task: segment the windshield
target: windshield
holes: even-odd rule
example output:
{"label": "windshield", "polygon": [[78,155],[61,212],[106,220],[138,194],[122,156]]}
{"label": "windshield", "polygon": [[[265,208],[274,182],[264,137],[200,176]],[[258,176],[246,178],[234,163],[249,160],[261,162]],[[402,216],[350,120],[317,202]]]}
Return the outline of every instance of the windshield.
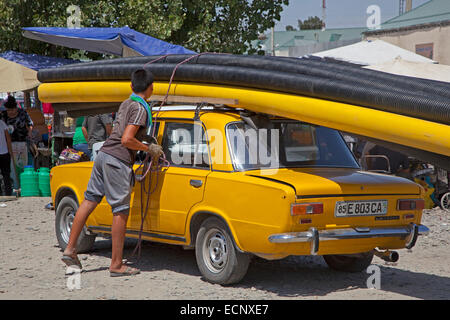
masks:
{"label": "windshield", "polygon": [[227,127],[227,139],[235,169],[240,171],[263,168],[298,167],[337,167],[360,168],[339,132],[335,130],[296,121],[271,120],[267,128],[255,128],[243,122],[230,123]]}

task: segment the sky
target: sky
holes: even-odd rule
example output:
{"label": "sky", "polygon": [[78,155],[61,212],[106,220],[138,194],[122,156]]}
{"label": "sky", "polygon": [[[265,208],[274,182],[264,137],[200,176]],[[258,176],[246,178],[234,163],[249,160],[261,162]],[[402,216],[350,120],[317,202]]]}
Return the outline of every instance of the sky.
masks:
{"label": "sky", "polygon": [[[399,0],[326,0],[326,28],[366,27],[366,22],[370,15],[366,13],[369,6],[376,5],[380,7],[381,19],[382,23],[394,17],[398,16],[399,10]],[[289,6],[285,7],[281,15],[281,19],[275,26],[275,31],[284,31],[287,25],[291,25],[296,28],[298,27],[297,19],[304,20],[311,16],[317,16],[322,18],[322,0],[290,0]],[[413,8],[428,2],[430,0],[413,0]]]}

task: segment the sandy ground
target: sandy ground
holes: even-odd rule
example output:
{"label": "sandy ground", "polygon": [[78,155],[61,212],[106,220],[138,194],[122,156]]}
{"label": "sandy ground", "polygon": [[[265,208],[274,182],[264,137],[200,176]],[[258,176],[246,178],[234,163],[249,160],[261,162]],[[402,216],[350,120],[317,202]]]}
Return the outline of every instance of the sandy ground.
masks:
{"label": "sandy ground", "polygon": [[[375,256],[373,262],[381,271],[381,289],[368,289],[366,283],[370,274],[364,272],[355,274],[344,273],[330,270],[320,257],[291,257],[276,261],[267,261],[257,258],[253,260],[247,275],[240,284],[228,287],[206,283],[201,277],[196,265],[194,251],[175,246],[144,242],[140,261],[136,264],[143,272],[135,277],[111,278],[108,272],[112,244],[109,239],[97,238],[93,253],[79,255],[86,271],[81,273],[78,283],[65,274],[67,268],[60,260],[61,254],[54,232],[54,211],[43,209],[51,198],[21,198],[16,201],[4,202],[7,207],[0,207],[0,299],[188,299],[256,299],[450,299],[450,214],[436,208],[425,211],[422,222],[432,230],[429,236],[419,238],[417,245],[411,251],[399,250],[400,260],[396,263],[387,263]],[[125,256],[130,255],[135,246],[136,240],[130,240],[126,242]]]}

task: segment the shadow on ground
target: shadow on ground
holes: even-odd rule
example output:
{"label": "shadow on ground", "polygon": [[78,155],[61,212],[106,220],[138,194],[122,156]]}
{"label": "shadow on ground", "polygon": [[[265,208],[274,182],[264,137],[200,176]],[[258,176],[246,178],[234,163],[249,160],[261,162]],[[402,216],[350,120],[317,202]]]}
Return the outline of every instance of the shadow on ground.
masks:
{"label": "shadow on ground", "polygon": [[[367,289],[367,280],[370,274],[364,272],[358,273],[347,273],[330,270],[320,256],[292,256],[281,260],[269,261],[260,258],[254,257],[245,278],[239,283],[233,286],[240,288],[253,288],[275,294],[281,298],[286,297],[325,296],[331,293],[349,291],[359,289]],[[381,292],[390,292],[413,298],[424,299],[450,299],[450,278],[431,274],[403,270],[393,266],[386,266],[384,262],[375,257],[373,263],[379,266],[381,271]],[[140,268],[143,273],[163,270],[167,270],[188,275],[201,277],[196,261],[194,250],[184,250],[183,247],[144,241],[142,245],[141,258],[136,263],[136,257],[130,257],[138,241],[128,238],[125,243],[124,257],[133,262],[133,266]],[[97,240],[93,250],[90,254],[111,258],[111,240]]]}

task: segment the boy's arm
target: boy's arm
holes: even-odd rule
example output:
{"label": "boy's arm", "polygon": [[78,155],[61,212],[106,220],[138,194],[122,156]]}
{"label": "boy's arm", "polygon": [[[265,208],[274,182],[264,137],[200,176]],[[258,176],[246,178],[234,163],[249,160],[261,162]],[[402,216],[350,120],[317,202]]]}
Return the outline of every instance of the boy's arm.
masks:
{"label": "boy's arm", "polygon": [[138,130],[140,126],[128,124],[125,129],[121,141],[122,145],[129,149],[139,151],[143,151],[148,152],[151,158],[158,158],[163,155],[163,151],[161,146],[157,144],[153,144],[147,145],[141,142],[135,137]]}
{"label": "boy's arm", "polygon": [[140,126],[138,125],[132,125],[130,124],[126,126],[123,134],[121,140],[122,145],[129,149],[137,151],[148,151],[148,145],[145,144],[141,142],[135,137],[137,132],[138,132]]}

